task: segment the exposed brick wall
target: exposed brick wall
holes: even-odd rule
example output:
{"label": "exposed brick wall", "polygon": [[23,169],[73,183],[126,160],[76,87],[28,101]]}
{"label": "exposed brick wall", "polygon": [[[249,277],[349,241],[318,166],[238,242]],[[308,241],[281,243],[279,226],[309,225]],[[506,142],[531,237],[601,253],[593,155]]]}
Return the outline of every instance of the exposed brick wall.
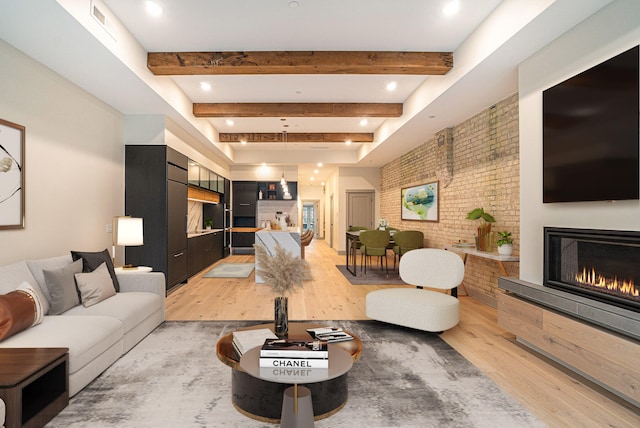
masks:
{"label": "exposed brick wall", "polygon": [[[514,238],[514,255],[519,253],[519,168],[518,95],[514,94],[454,127],[442,130],[419,147],[382,166],[380,208],[381,216],[390,220],[390,225],[404,229],[415,229],[423,231],[427,247],[441,248],[458,241],[474,242],[478,221],[466,220],[466,213],[477,207],[482,207],[497,219],[493,226],[493,231],[510,230]],[[437,180],[439,184],[439,222],[401,221],[400,199],[401,189]],[[471,295],[494,306],[497,287],[497,277],[502,274],[494,261],[473,257],[467,260],[464,284]]]}

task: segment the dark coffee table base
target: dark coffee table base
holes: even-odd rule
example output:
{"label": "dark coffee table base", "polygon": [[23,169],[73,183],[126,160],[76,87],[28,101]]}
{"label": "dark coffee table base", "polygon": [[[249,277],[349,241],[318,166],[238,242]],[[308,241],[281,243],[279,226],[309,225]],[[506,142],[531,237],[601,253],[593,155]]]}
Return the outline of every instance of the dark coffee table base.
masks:
{"label": "dark coffee table base", "polygon": [[[262,421],[274,423],[280,423],[284,390],[292,385],[265,381],[254,377],[240,370],[232,370],[232,402],[239,411],[249,417]],[[315,420],[319,420],[333,415],[345,405],[348,397],[347,373],[341,376],[327,381],[312,383],[305,383],[304,386],[310,389]]]}

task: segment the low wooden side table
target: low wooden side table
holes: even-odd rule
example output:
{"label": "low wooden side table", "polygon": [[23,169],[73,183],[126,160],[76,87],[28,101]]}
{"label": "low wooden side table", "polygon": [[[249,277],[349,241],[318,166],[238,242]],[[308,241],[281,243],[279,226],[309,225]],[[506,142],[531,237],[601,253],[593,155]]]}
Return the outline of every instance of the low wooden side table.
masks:
{"label": "low wooden side table", "polygon": [[68,405],[69,399],[69,381],[68,348],[0,348],[0,397],[6,404],[6,415],[5,428],[25,427],[29,428],[42,427]]}

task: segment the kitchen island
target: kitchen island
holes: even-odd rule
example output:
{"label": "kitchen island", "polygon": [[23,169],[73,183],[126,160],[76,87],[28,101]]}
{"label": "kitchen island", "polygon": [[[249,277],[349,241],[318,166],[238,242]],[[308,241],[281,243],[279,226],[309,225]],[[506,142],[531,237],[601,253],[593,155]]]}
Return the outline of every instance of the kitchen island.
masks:
{"label": "kitchen island", "polygon": [[[255,233],[255,243],[263,245],[271,255],[275,254],[276,245],[282,246],[287,251],[300,257],[301,253],[300,232],[299,228],[295,227],[291,227],[286,230],[276,230],[264,229],[260,230]],[[258,275],[258,271],[260,268],[258,260],[256,258],[256,283],[264,283],[264,280]]]}

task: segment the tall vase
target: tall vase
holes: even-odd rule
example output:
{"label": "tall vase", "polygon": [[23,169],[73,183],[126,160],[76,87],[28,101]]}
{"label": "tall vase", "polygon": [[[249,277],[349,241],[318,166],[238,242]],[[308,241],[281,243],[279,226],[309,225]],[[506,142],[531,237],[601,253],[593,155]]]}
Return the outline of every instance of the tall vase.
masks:
{"label": "tall vase", "polygon": [[288,334],[288,297],[276,297],[274,301],[274,316],[275,328],[274,328],[276,336],[281,337],[286,337]]}

